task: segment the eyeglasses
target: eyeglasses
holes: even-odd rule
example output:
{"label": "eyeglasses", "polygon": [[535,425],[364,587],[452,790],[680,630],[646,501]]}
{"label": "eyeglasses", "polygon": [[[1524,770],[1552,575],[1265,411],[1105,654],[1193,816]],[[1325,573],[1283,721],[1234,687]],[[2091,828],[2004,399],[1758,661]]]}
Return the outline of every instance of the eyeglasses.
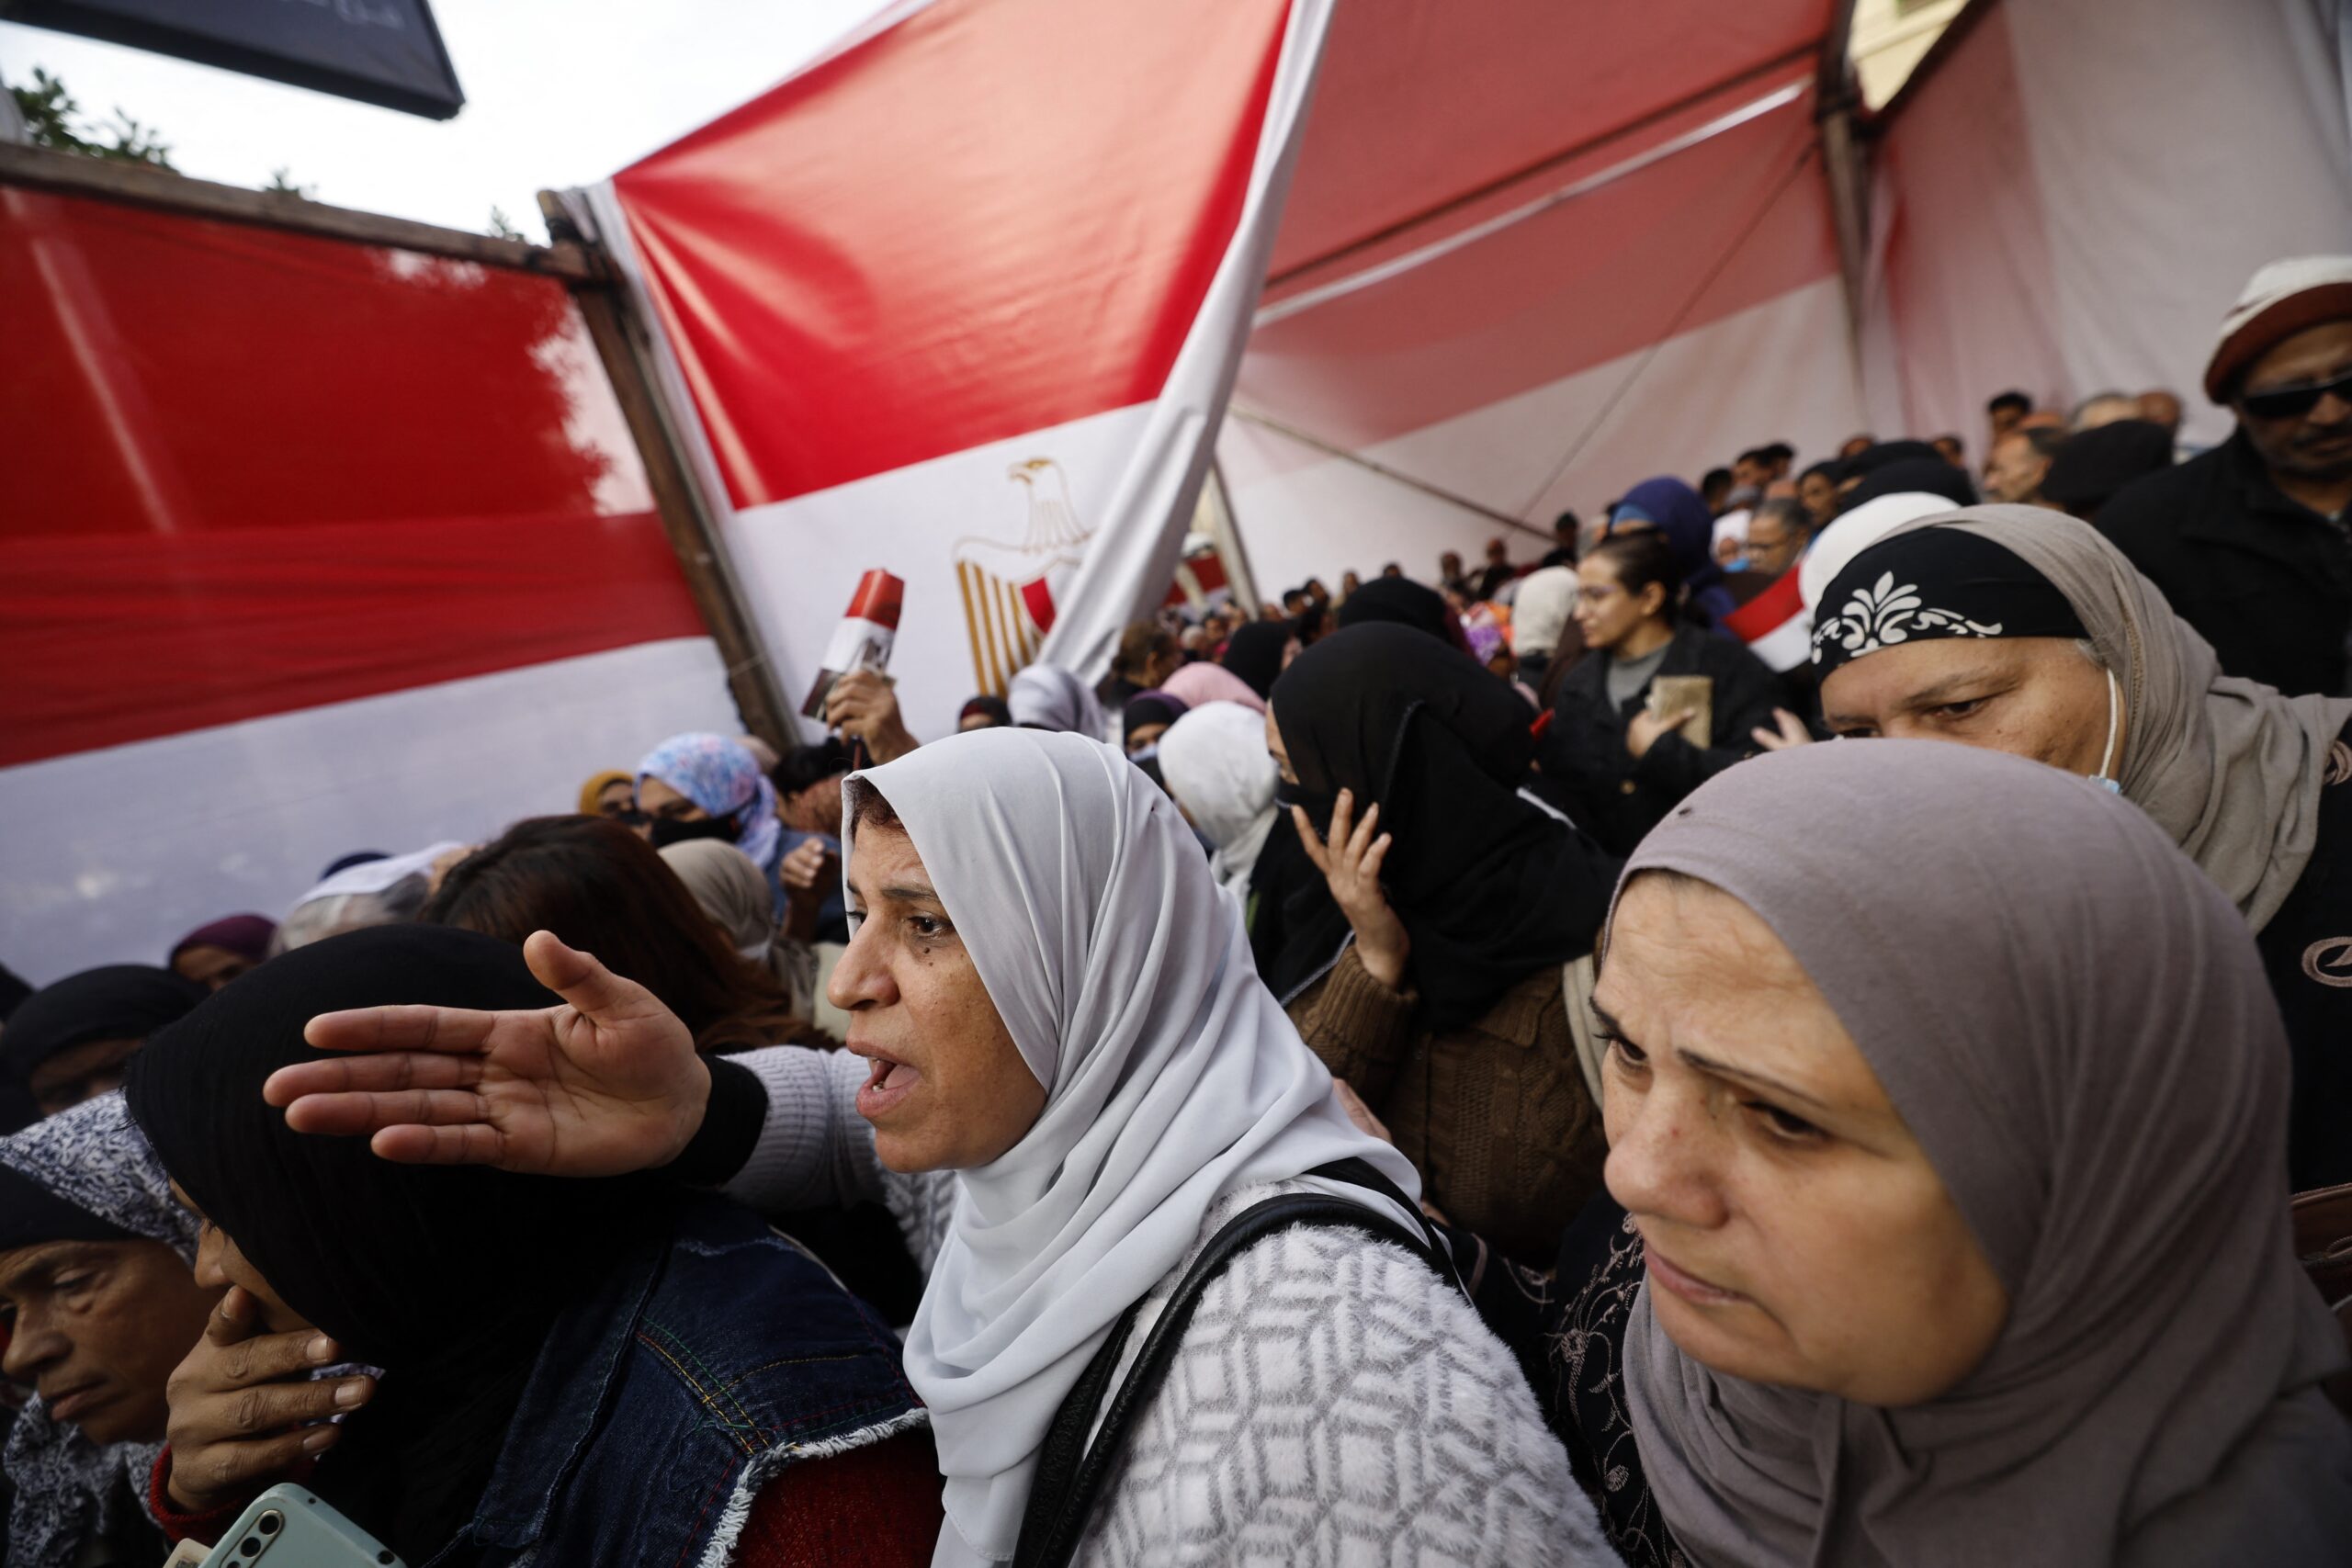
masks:
{"label": "eyeglasses", "polygon": [[2352,403],[2352,369],[2348,369],[2335,379],[2326,382],[2269,391],[2244,393],[2239,400],[2247,412],[2262,419],[2270,420],[2300,417],[2311,412],[2323,398],[2332,394],[2343,400]]}

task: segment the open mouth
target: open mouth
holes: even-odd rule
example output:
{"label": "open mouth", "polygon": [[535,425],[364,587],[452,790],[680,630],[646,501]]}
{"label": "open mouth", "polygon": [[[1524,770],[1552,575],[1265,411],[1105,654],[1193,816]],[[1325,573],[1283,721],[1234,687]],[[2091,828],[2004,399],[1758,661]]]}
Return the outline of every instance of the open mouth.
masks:
{"label": "open mouth", "polygon": [[869,1059],[870,1073],[868,1079],[858,1090],[856,1105],[859,1113],[871,1122],[886,1114],[906,1099],[921,1082],[921,1074],[910,1065],[877,1055]]}

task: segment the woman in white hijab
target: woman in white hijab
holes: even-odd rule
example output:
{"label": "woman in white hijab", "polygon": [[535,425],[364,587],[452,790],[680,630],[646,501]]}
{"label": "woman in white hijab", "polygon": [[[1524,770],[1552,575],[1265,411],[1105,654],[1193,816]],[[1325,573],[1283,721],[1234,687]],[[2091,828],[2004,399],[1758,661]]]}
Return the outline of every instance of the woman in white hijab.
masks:
{"label": "woman in white hijab", "polygon": [[[1276,1557],[1306,1563],[1605,1563],[1611,1560],[1512,1357],[1479,1321],[1408,1208],[1418,1182],[1406,1161],[1349,1122],[1323,1070],[1256,977],[1238,917],[1167,797],[1112,748],[1075,737],[1001,728],[956,737],[848,780],[847,877],[856,929],[831,987],[853,1018],[847,1054],[775,1048],[706,1070],[680,1026],[648,995],[540,932],[526,953],[571,1005],[534,1014],[379,1009],[313,1021],[313,1043],[393,1055],[343,1057],[284,1069],[267,1090],[300,1131],[373,1134],[379,1155],[583,1175],[663,1165],[768,1207],[880,1195],[899,1213],[929,1276],[904,1353],[908,1376],[931,1410],[946,1484],[937,1564],[1069,1560],[1091,1564]],[[1181,1334],[1161,1332],[1196,1256],[1239,1214],[1314,1197],[1316,1215],[1255,1233],[1198,1296]],[[1183,1371],[1149,1385],[1129,1378],[1171,1356]]]}
{"label": "woman in white hijab", "polygon": [[413,919],[449,865],[465,854],[468,846],[456,841],[441,841],[412,853],[363,862],[330,875],[299,898],[276,931],[273,950],[282,953],[346,931]]}
{"label": "woman in white hijab", "polygon": [[1211,866],[1220,885],[1249,904],[1251,872],[1275,822],[1278,768],[1267,746],[1263,716],[1238,704],[1213,702],[1185,713],[1160,736],[1158,755],[1163,782],[1188,820],[1216,847]]}

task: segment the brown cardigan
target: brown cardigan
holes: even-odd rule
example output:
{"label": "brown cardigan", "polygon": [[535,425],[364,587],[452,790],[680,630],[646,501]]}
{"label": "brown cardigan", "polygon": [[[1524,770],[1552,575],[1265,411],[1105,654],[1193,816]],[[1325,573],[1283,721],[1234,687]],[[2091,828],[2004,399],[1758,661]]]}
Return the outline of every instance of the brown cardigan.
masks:
{"label": "brown cardigan", "polygon": [[1563,971],[1551,965],[1527,976],[1474,1022],[1437,1034],[1416,1026],[1417,994],[1392,990],[1365,972],[1351,942],[1329,973],[1294,999],[1286,1010],[1306,1041],[1336,1077],[1346,1079],[1383,1122],[1422,1176],[1425,1196],[1453,1223],[1474,1231],[1523,1262],[1548,1267],[1562,1232],[1600,1188],[1606,1149],[1600,1116],[1581,1073],[1564,1001]]}

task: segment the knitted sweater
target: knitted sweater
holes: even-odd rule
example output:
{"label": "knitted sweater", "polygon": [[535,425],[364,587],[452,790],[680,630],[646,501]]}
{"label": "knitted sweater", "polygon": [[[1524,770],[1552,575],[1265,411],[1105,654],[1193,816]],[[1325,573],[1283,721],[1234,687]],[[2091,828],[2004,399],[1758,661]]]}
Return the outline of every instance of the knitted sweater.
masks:
{"label": "knitted sweater", "polygon": [[[1453,1286],[1404,1249],[1349,1228],[1297,1227],[1271,1234],[1239,1253],[1203,1294],[1165,1383],[1138,1417],[1076,1556],[1083,1568],[1241,1563],[1295,1568],[1405,1562],[1435,1566],[1616,1563],[1514,1359]],[[899,1176],[880,1167],[870,1127],[854,1111],[863,1061],[784,1047],[736,1058],[763,1079],[770,1106],[756,1150],[726,1190],[768,1211],[877,1197],[891,1206],[926,1272],[944,1240],[955,1196],[951,1174]],[[1128,1347],[1132,1357],[1196,1251],[1238,1211],[1291,1184],[1234,1191],[1212,1208],[1191,1248],[1148,1296]]]}

